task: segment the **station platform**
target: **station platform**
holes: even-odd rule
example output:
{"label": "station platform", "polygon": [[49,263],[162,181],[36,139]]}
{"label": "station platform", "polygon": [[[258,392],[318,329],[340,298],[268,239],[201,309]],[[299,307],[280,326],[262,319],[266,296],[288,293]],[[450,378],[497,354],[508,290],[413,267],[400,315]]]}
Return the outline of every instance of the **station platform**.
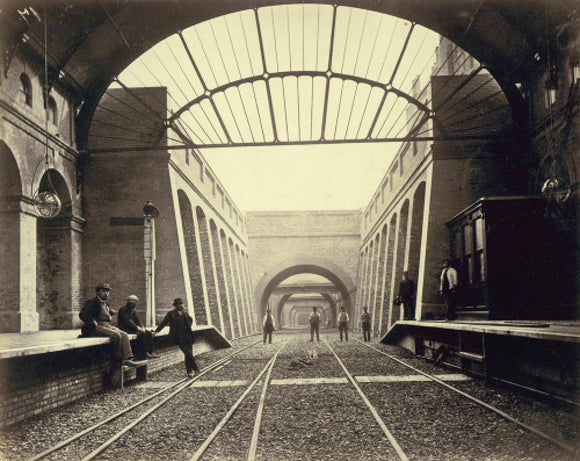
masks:
{"label": "station platform", "polygon": [[[0,427],[24,420],[30,417],[67,404],[86,396],[100,391],[109,386],[123,387],[124,383],[133,379],[146,378],[148,371],[153,372],[183,361],[183,353],[171,341],[168,334],[170,328],[166,328],[155,336],[155,352],[160,358],[141,361],[138,369],[134,368],[128,369],[111,360],[112,344],[110,337],[81,337],[80,329],[0,334]],[[195,340],[193,348],[194,355],[218,349],[229,348],[232,344],[213,326],[198,326],[192,328]],[[133,344],[137,339],[137,335],[129,335]]]}
{"label": "station platform", "polygon": [[468,320],[446,321],[398,321],[381,339],[381,343],[399,345],[424,358],[440,365],[455,368],[464,373],[475,375],[487,380],[501,382],[571,402],[580,402],[580,321],[484,320]]}
{"label": "station platform", "polygon": [[[81,333],[80,329],[72,330],[53,330],[33,332],[13,333],[0,333],[0,359],[49,353],[94,346],[100,346],[110,344],[110,339],[103,337],[80,337]],[[228,340],[213,326],[192,327],[196,339],[208,344],[212,349],[226,348],[231,346]],[[167,338],[169,329],[156,334],[155,338]],[[129,335],[132,340],[136,340],[136,335]]]}

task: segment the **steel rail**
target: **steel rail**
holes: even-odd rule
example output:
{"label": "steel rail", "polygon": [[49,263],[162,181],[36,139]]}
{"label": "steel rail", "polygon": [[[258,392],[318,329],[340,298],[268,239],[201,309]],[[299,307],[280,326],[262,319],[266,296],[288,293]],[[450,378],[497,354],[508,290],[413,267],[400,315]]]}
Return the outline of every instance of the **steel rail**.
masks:
{"label": "steel rail", "polygon": [[29,459],[29,461],[37,461],[63,448],[78,439],[94,431],[100,427],[116,419],[134,409],[144,404],[166,392],[185,383],[188,385],[202,375],[219,367],[226,362],[233,356],[261,342],[257,341],[236,351],[221,359],[209,365],[197,376],[192,380],[188,378],[183,379],[129,406],[100,422],[78,433]]}
{"label": "steel rail", "polygon": [[[245,399],[250,392],[266,372],[268,373],[264,386],[267,386],[271,370],[281,350],[285,347],[286,343],[284,343],[281,347],[268,362],[266,365],[233,405],[222,419],[216,426],[212,432],[205,440],[190,459],[190,461],[196,461],[200,459],[207,450],[215,438],[221,431],[226,424]],[[261,418],[261,412],[259,414]]]}
{"label": "steel rail", "polygon": [[[270,379],[271,373],[273,368],[274,362],[272,362],[272,365],[267,372],[262,388],[262,391],[259,402],[254,423],[254,428],[247,459],[250,461],[254,461],[256,458],[256,454],[263,410],[265,404],[265,400],[268,386]],[[276,353],[272,360],[275,361],[279,353],[284,348],[288,341],[276,352]]]}
{"label": "steel rail", "polygon": [[483,407],[497,414],[507,420],[552,443],[557,446],[570,452],[574,452],[575,448],[542,432],[539,430],[520,421],[508,414],[490,405],[475,397],[448,384],[434,376],[422,371],[387,353],[365,343],[357,339],[353,339],[357,342],[388,357],[400,364],[408,368],[457,393]]}
{"label": "steel rail", "polygon": [[384,433],[395,450],[397,454],[402,461],[408,461],[408,458],[382,419],[375,408],[366,396],[354,378],[350,373],[344,364],[326,340],[323,341],[334,356],[340,365],[347,377],[371,412],[376,421]]}

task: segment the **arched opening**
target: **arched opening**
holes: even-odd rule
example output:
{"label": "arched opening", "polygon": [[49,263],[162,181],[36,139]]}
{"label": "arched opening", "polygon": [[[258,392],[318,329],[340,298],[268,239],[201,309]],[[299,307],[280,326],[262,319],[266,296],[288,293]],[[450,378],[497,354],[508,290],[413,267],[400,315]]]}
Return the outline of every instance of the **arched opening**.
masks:
{"label": "arched opening", "polygon": [[205,308],[209,310],[210,322],[219,329],[221,324],[218,308],[217,291],[217,283],[214,272],[214,267],[210,242],[210,237],[207,220],[205,214],[199,205],[196,209],[197,220],[199,232],[199,237],[201,249],[201,260],[203,267],[203,273],[202,280],[204,280],[207,291],[208,306]]}
{"label": "arched opening", "polygon": [[[415,282],[415,286],[418,287],[418,279],[420,263],[420,255],[423,232],[423,219],[425,200],[425,183],[421,182],[417,188],[413,196],[412,206],[411,227],[409,236],[410,240],[409,245],[409,253],[407,270],[409,274],[409,278]],[[419,313],[417,309],[418,305],[417,293],[415,293],[415,314],[418,315]]]}
{"label": "arched opening", "polygon": [[[331,304],[344,306],[352,319],[354,306],[352,302],[351,295],[355,290],[355,285],[348,275],[341,269],[333,263],[327,260],[319,259],[305,256],[303,257],[297,257],[292,260],[285,263],[281,263],[269,271],[256,285],[255,295],[261,317],[263,316],[270,300],[272,295],[278,287],[283,286],[282,282],[290,277],[300,274],[310,274],[314,276],[322,277],[330,282],[329,286],[325,289],[324,293],[330,294],[334,301],[332,304],[326,299],[330,310]],[[314,293],[320,297],[320,287],[315,288],[306,286],[302,291],[307,290],[306,293]],[[312,308],[312,302],[309,307]],[[294,292],[299,291],[295,289]]]}
{"label": "arched opening", "polygon": [[383,300],[383,316],[380,323],[381,327],[380,335],[384,334],[388,329],[391,322],[389,320],[392,315],[392,301],[394,298],[393,276],[394,272],[393,267],[394,256],[398,215],[394,214],[391,218],[389,225],[388,239],[386,249],[386,257],[385,286]]}
{"label": "arched opening", "polygon": [[[407,199],[403,205],[400,212],[399,227],[397,231],[396,250],[394,273],[395,287],[394,285],[395,293],[395,297],[398,293],[398,287],[403,274],[406,251],[409,205],[409,201]],[[397,321],[403,318],[402,310],[402,306],[393,306],[389,328]]]}
{"label": "arched opening", "polygon": [[[232,333],[232,338],[240,337],[240,333],[237,318],[237,307],[235,295],[235,290],[233,282],[233,270],[230,249],[227,236],[224,231],[220,229],[220,245],[223,263],[224,276],[226,296],[222,301],[223,312],[227,311],[227,316],[230,329]],[[224,307],[224,302],[226,303]]]}
{"label": "arched opening", "polygon": [[17,270],[22,264],[20,253],[21,240],[20,209],[20,201],[22,194],[22,187],[21,178],[18,166],[12,153],[4,143],[0,141],[0,232],[2,236],[0,240],[0,278],[1,282],[0,287],[0,332],[20,332],[20,314],[19,310],[21,298],[20,293],[21,280],[20,275],[21,271]]}
{"label": "arched opening", "polygon": [[191,299],[193,303],[193,315],[196,325],[207,325],[207,320],[205,305],[205,300],[202,287],[202,280],[200,268],[200,257],[196,237],[195,221],[193,215],[191,203],[183,190],[178,190],[179,207],[181,218],[187,264],[189,275],[191,291]]}
{"label": "arched opening", "polygon": [[234,323],[239,337],[246,335],[246,331],[244,327],[243,306],[243,299],[241,295],[239,280],[240,280],[239,273],[239,267],[237,261],[237,256],[233,240],[230,238],[228,242],[229,257],[232,277],[232,287],[234,295],[235,307],[235,312]]}
{"label": "arched opening", "polygon": [[387,225],[383,225],[380,236],[380,246],[378,250],[378,254],[377,293],[376,301],[373,306],[372,315],[372,323],[371,328],[374,335],[378,335],[380,328],[380,321],[382,314],[382,309],[385,292],[385,261],[386,253],[385,253],[387,234]]}
{"label": "arched opening", "polygon": [[221,248],[221,243],[217,227],[214,221],[210,219],[210,227],[212,244],[214,261],[215,261],[215,268],[217,276],[216,282],[217,286],[216,288],[219,295],[219,303],[217,307],[220,316],[221,328],[225,336],[230,340],[233,336],[231,326],[229,313],[225,271],[223,258],[223,254]]}
{"label": "arched opening", "polygon": [[29,77],[23,72],[20,77],[20,84],[21,82],[20,90],[23,102],[28,106],[32,107],[33,101],[33,95],[31,83]]}
{"label": "arched opening", "polygon": [[[72,268],[71,211],[70,206],[65,205],[57,217],[49,219],[37,218],[37,249],[36,286],[37,308],[39,316],[39,330],[47,330],[69,328],[73,327],[72,305],[73,301],[71,295]],[[55,191],[64,204],[71,204],[71,195],[63,177],[55,170],[50,169],[41,178],[39,192]]]}

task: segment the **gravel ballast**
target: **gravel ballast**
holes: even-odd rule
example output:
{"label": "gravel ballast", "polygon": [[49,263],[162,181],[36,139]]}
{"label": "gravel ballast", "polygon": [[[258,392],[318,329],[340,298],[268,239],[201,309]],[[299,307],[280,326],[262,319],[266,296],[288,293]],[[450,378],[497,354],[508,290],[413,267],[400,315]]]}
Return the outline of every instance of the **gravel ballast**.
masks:
{"label": "gravel ballast", "polygon": [[[271,358],[279,350],[265,398],[257,451],[257,459],[277,461],[307,460],[399,459],[367,406],[349,381],[328,346],[332,347],[354,377],[392,377],[392,382],[360,382],[359,386],[409,458],[415,460],[568,460],[568,452],[431,381],[403,381],[417,373],[356,341],[340,342],[337,335],[322,334],[320,343],[309,341],[309,335],[275,332],[273,344],[258,344],[238,354],[219,370],[200,377],[194,385],[163,405],[104,452],[96,459],[151,460],[185,460],[191,457]],[[109,389],[60,409],[3,429],[0,435],[0,460],[9,461],[29,458],[163,388],[186,378],[184,365],[180,363],[150,375],[146,383],[132,382],[124,389]],[[482,381],[472,380],[449,383],[559,440],[574,446],[578,419],[575,411],[542,401],[513,389],[486,387]],[[263,384],[260,380],[211,445],[203,459],[232,461],[246,459]],[[99,444],[140,415],[135,411],[114,421],[47,459],[66,460],[82,459]],[[434,366],[402,349],[371,342],[374,346],[425,372],[440,375],[457,373]],[[202,368],[260,339],[255,336],[234,341],[232,348],[209,352],[195,358]],[[145,405],[149,407],[159,402],[160,397]],[[317,383],[316,378],[325,378],[327,382]]]}

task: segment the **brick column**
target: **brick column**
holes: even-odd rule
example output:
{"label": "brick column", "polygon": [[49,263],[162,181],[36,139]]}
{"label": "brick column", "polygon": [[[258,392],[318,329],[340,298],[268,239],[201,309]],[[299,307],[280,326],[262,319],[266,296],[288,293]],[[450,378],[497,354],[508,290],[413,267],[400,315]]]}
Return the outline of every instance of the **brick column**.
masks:
{"label": "brick column", "polygon": [[[36,250],[37,218],[34,213],[33,207],[30,203],[22,201],[19,217],[20,242],[19,249],[19,264],[13,267],[14,272],[20,270],[19,283],[20,290],[19,297],[19,303],[14,305],[19,305],[20,332],[39,331],[39,315],[36,309]],[[10,324],[10,328],[15,327]]]}

